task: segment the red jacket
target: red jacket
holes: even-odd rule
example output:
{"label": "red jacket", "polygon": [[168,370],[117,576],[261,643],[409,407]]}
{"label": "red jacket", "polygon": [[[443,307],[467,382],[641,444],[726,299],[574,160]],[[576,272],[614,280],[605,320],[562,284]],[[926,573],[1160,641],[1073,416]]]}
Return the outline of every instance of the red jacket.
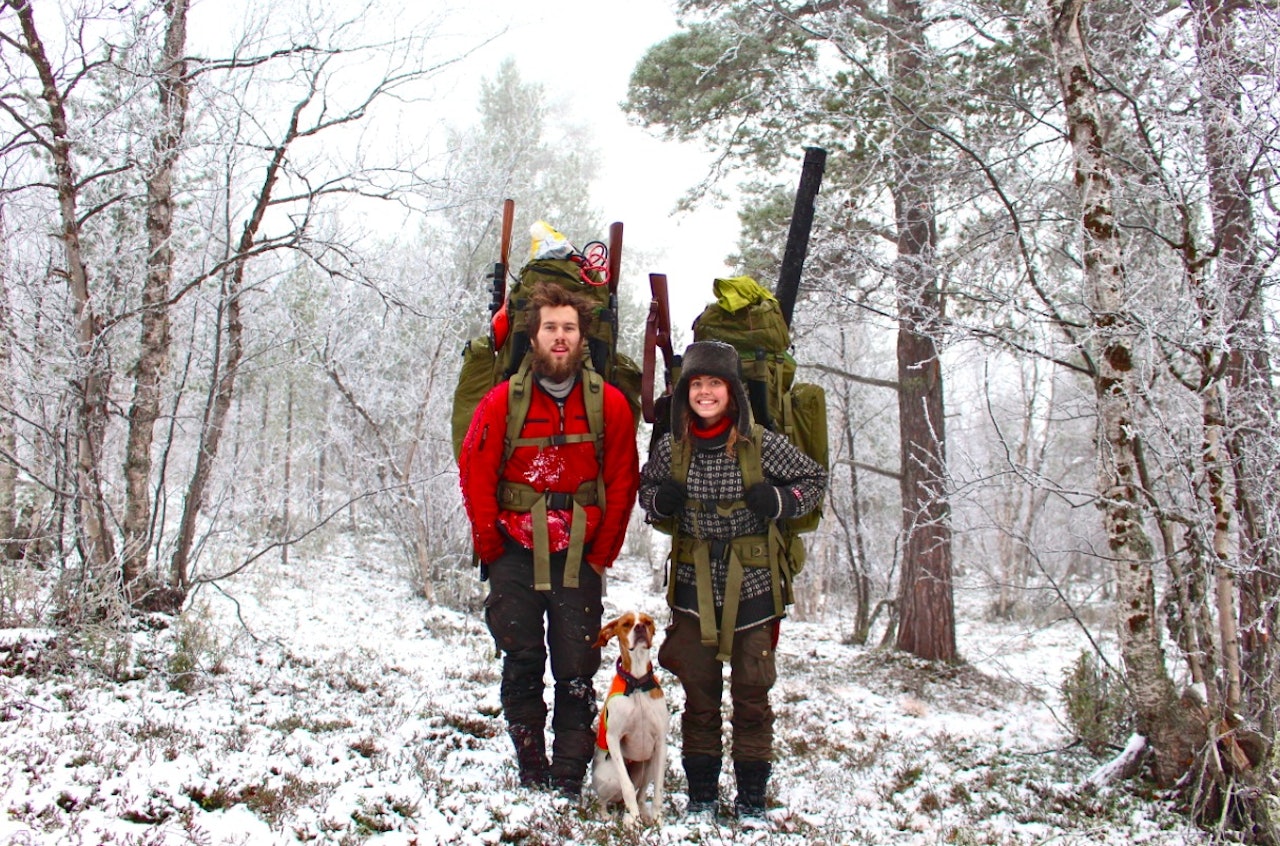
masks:
{"label": "red jacket", "polygon": [[[596,448],[592,441],[541,448],[529,446],[515,449],[506,465],[502,466],[509,386],[505,381],[489,391],[478,406],[461,448],[459,467],[464,503],[471,526],[474,546],[482,562],[493,562],[504,550],[504,534],[532,549],[531,514],[501,510],[498,505],[497,490],[500,479],[526,484],[538,491],[573,493],[583,482],[599,478]],[[633,415],[629,403],[618,389],[606,383],[603,396],[605,513],[596,505],[584,507],[587,518],[584,559],[590,565],[609,567],[619,554],[640,481]],[[559,434],[589,433],[581,378],[565,400],[563,418],[555,400],[539,386],[534,388],[521,437],[536,438]],[[549,515],[551,551],[566,549],[572,511],[550,511]]]}

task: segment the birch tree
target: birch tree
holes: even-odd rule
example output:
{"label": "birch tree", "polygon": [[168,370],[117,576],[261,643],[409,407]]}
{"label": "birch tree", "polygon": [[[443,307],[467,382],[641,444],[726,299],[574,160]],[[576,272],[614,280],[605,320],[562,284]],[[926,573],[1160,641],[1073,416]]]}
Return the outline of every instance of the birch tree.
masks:
{"label": "birch tree", "polygon": [[[84,575],[75,579],[82,607],[98,614],[118,603],[175,611],[200,579],[195,562],[213,520],[210,495],[244,357],[253,352],[252,323],[245,320],[245,301],[270,285],[273,252],[291,251],[330,274],[360,276],[358,246],[316,223],[337,201],[400,201],[434,194],[418,151],[384,143],[371,155],[353,129],[375,120],[383,104],[411,102],[453,57],[435,57],[422,31],[392,39],[358,30],[369,17],[292,19],[281,43],[248,35],[219,57],[190,50],[190,9],[184,0],[138,10],[125,6],[94,17],[82,10],[8,0],[0,8],[0,50],[4,50],[4,187],[9,209],[23,216],[22,233],[31,233],[45,208],[55,211],[57,256],[51,275],[66,285],[74,416],[67,462],[38,452],[62,440],[57,425],[12,460],[52,493],[52,512],[69,508],[76,525],[66,536],[78,552]],[[22,325],[42,345],[56,350],[63,327],[46,319]],[[43,253],[28,239],[14,250],[34,269]],[[46,468],[73,467],[74,497]],[[39,296],[28,284],[14,308],[40,308]],[[174,349],[174,316],[182,315],[186,346]],[[58,396],[58,389],[37,388],[14,397]],[[183,428],[192,416],[201,423],[193,439]],[[193,382],[207,387],[200,402],[187,389]],[[173,480],[186,477],[179,508]],[[216,354],[205,357],[201,342],[206,336]],[[118,410],[128,407],[126,427]]]}
{"label": "birch tree", "polygon": [[1158,781],[1169,786],[1185,773],[1192,757],[1191,736],[1166,666],[1154,582],[1155,548],[1145,529],[1146,512],[1135,444],[1140,356],[1139,329],[1129,308],[1126,269],[1115,215],[1112,185],[1115,180],[1100,134],[1106,119],[1098,99],[1080,20],[1086,0],[1061,0],[1050,5],[1050,29],[1067,122],[1067,130],[1075,156],[1075,175],[1080,197],[1085,292],[1091,316],[1090,349],[1096,366],[1098,494],[1116,578],[1121,650],[1137,712],[1137,729],[1149,738],[1155,756]]}
{"label": "birch tree", "polygon": [[38,148],[51,162],[52,180],[51,189],[56,196],[57,240],[61,248],[62,265],[57,271],[66,284],[69,301],[69,318],[75,343],[71,380],[77,409],[68,465],[74,468],[75,495],[71,502],[76,528],[76,543],[92,581],[101,584],[111,580],[116,548],[103,489],[103,463],[111,378],[106,357],[103,318],[92,295],[93,279],[85,252],[83,227],[87,216],[100,209],[81,209],[81,187],[112,172],[109,165],[83,173],[76,159],[68,100],[81,80],[102,66],[103,62],[84,53],[71,67],[53,65],[37,24],[34,9],[28,0],[5,0],[3,7],[6,20],[3,42],[11,47],[30,76],[24,78],[41,109],[28,109],[12,95],[0,99],[15,127],[6,146],[10,149]]}
{"label": "birch tree", "polygon": [[134,397],[129,411],[124,473],[126,495],[122,526],[122,575],[127,602],[137,602],[148,589],[140,583],[147,569],[153,512],[151,505],[152,463],[151,458],[155,425],[161,414],[164,373],[171,353],[169,302],[174,270],[174,180],[185,132],[188,91],[186,49],[188,0],[172,0],[164,7],[167,24],[156,70],[158,122],[151,144],[153,157],[142,177],[146,188],[145,223],[147,238],[146,274],[141,296],[141,325],[140,352],[133,371]]}

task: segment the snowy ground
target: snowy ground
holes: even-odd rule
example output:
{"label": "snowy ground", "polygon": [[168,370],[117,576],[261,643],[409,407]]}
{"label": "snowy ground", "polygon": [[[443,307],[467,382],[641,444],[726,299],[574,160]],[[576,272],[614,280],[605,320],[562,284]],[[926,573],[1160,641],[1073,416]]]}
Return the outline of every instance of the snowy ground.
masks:
{"label": "snowy ground", "polygon": [[[685,820],[677,737],[671,739],[666,825],[630,831],[604,818],[589,795],[580,807],[551,794],[520,791],[497,699],[498,662],[478,616],[427,606],[387,558],[333,550],[285,569],[266,563],[198,599],[203,615],[138,631],[130,654],[107,638],[73,645],[42,641],[40,632],[0,631],[0,844],[555,844],[1199,844],[1203,838],[1133,785],[1094,790],[1076,788],[1098,763],[1070,745],[1050,707],[1063,666],[1079,653],[1082,637],[1066,624],[1034,631],[1023,625],[1000,627],[967,618],[958,627],[967,665],[936,667],[894,653],[844,645],[837,627],[789,621],[784,624],[777,689],[778,751],[767,830]],[[610,580],[605,612],[639,607],[665,619],[661,598],[651,594],[646,563],[623,559]],[[114,684],[101,673],[67,669],[68,650],[129,680]],[[670,705],[681,705],[679,685],[662,674]],[[614,654],[607,650],[596,688],[606,685]],[[726,766],[721,793],[731,802],[734,784]]]}

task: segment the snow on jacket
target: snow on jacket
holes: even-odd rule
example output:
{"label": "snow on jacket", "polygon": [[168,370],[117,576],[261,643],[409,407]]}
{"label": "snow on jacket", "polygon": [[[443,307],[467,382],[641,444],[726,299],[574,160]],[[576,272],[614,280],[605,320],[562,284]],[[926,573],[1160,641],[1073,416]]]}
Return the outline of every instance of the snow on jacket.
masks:
{"label": "snow on jacket", "polygon": [[[540,492],[574,493],[582,483],[600,477],[595,444],[588,440],[581,443],[544,447],[516,447],[506,465],[501,467],[508,405],[508,382],[491,389],[478,406],[462,446],[459,465],[464,504],[472,527],[473,543],[482,562],[492,562],[503,552],[506,536],[532,548],[532,514],[499,509],[498,488],[500,480],[525,484]],[[622,392],[606,382],[603,395],[605,512],[596,505],[584,506],[587,519],[584,559],[590,565],[610,567],[620,551],[639,484],[639,465],[632,411]],[[529,411],[521,431],[521,439],[590,432],[581,377],[561,405],[534,380]],[[551,552],[567,549],[572,511],[565,510],[548,511]]]}

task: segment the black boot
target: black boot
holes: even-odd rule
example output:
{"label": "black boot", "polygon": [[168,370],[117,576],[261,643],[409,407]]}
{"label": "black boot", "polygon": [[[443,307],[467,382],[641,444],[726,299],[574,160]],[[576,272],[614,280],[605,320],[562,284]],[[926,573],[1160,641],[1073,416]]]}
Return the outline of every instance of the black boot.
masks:
{"label": "black boot", "polygon": [[755,819],[763,819],[766,809],[766,796],[768,780],[771,773],[771,763],[767,761],[734,761],[734,767],[737,784],[737,796],[735,802],[735,810],[739,818]]}
{"label": "black boot", "polygon": [[721,768],[721,758],[709,755],[689,755],[683,757],[682,762],[687,782],[688,801],[687,814],[692,815],[709,812],[714,816],[718,810],[718,785]]}
{"label": "black boot", "polygon": [[552,787],[564,796],[575,799],[581,796],[585,777],[590,761],[594,754],[595,736],[591,731],[587,730],[555,728],[552,760],[550,770],[550,782]]}
{"label": "black boot", "polygon": [[518,764],[520,785],[527,787],[547,787],[550,782],[550,770],[546,749],[545,732],[542,726],[512,725],[507,730],[514,744]]}

